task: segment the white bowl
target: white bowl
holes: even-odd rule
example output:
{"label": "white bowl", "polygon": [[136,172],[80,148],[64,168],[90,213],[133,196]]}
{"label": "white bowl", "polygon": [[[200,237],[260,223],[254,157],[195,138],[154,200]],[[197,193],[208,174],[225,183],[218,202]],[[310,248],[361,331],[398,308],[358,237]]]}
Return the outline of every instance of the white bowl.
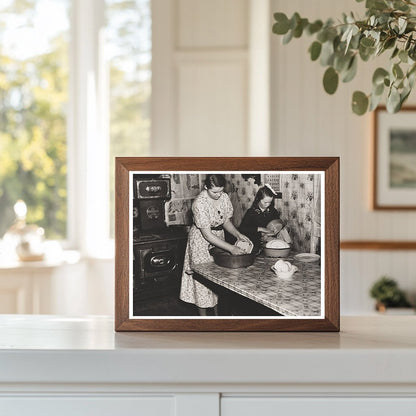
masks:
{"label": "white bowl", "polygon": [[291,270],[289,271],[277,271],[273,264],[273,266],[271,266],[271,268],[276,275],[280,278],[283,279],[287,279],[287,280],[291,279],[293,275],[298,269],[296,266],[292,266]]}
{"label": "white bowl", "polygon": [[284,258],[289,256],[290,251],[290,247],[286,248],[273,248],[263,247],[263,252],[264,256],[269,257],[280,258]]}

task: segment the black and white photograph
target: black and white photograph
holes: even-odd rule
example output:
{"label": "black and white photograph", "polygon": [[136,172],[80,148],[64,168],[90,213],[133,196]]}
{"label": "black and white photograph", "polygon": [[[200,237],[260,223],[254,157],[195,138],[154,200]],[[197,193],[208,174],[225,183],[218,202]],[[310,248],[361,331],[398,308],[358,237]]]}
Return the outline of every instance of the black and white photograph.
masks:
{"label": "black and white photograph", "polygon": [[163,318],[201,318],[206,319],[229,318],[298,318],[321,319],[324,315],[324,251],[324,186],[325,173],[318,171],[262,171],[254,172],[232,171],[189,171],[157,172],[131,171],[129,178],[129,222],[130,244],[129,285],[130,319]]}

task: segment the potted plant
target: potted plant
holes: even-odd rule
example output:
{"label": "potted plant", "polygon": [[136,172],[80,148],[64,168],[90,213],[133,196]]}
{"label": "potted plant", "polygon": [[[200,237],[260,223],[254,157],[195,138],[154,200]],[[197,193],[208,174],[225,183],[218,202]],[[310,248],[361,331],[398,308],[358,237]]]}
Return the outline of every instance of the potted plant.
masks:
{"label": "potted plant", "polygon": [[[317,61],[326,68],[323,78],[323,85],[326,92],[331,95],[336,91],[340,80],[344,82],[349,82],[355,77],[359,60],[366,62],[379,55],[390,54],[389,60],[390,64],[386,67],[382,66],[376,69],[372,78],[372,90],[369,94],[359,91],[354,91],[352,99],[352,109],[354,113],[361,115],[376,108],[385,93],[387,110],[392,113],[399,111],[413,89],[416,76],[416,0],[366,0],[365,5],[365,17],[361,19],[356,17],[353,13],[345,14],[336,21],[330,18],[325,22],[318,20],[312,22],[296,13],[290,18],[280,12],[274,13],[275,23],[272,30],[275,34],[283,36],[283,43],[287,44],[293,38],[298,38],[305,34],[312,35],[314,39],[309,48],[310,59]],[[359,4],[364,0],[356,0]]]}
{"label": "potted plant", "polygon": [[380,312],[385,312],[387,308],[408,308],[412,306],[407,299],[404,293],[398,286],[397,282],[393,279],[386,276],[383,276],[373,284],[370,290],[370,296],[376,300],[376,310]]}

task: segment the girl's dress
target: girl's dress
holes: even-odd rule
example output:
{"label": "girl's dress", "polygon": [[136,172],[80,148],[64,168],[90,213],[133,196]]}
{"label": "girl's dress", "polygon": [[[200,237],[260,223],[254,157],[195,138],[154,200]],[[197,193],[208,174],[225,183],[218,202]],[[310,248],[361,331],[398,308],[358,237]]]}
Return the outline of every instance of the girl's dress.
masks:
{"label": "girl's dress", "polygon": [[254,246],[254,250],[259,250],[261,247],[261,232],[257,231],[258,227],[266,227],[269,222],[275,219],[279,219],[279,214],[277,210],[273,207],[270,206],[263,211],[258,207],[253,207],[249,208],[244,216],[239,228],[240,232],[245,235],[253,242]]}
{"label": "girl's dress", "polygon": [[211,245],[204,237],[201,232],[200,228],[211,228],[211,231],[219,238],[224,239],[224,231],[221,226],[233,216],[233,208],[230,199],[226,193],[222,193],[219,199],[215,200],[210,197],[205,189],[195,199],[192,206],[193,217],[194,223],[190,230],[185,254],[180,295],[180,299],[188,303],[192,303],[201,308],[210,308],[216,306],[218,302],[218,298],[216,294],[202,284],[193,279],[192,265],[214,261],[209,252]]}

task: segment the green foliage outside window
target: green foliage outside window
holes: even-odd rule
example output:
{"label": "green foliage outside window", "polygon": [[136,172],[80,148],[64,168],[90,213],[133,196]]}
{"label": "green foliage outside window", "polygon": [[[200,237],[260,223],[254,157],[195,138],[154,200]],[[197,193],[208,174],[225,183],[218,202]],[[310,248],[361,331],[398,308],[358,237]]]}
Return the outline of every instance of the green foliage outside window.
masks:
{"label": "green foliage outside window", "polygon": [[151,0],[107,0],[107,41],[111,50],[109,58],[110,80],[110,209],[110,235],[114,236],[114,157],[119,156],[145,156],[149,154],[151,117],[150,112],[151,82]]}
{"label": "green foliage outside window", "polygon": [[[44,227],[47,238],[65,239],[67,230],[67,128],[69,52],[68,28],[59,28],[41,53],[37,53],[24,46],[22,56],[5,47],[10,41],[10,30],[15,27],[35,28],[40,5],[58,7],[69,15],[67,8],[71,2],[67,0],[4,0],[0,6],[0,239],[14,220],[13,205],[19,199],[23,199],[28,207],[27,221]],[[109,202],[111,211],[110,234],[113,234],[114,214],[114,156],[143,156],[149,153],[151,76],[151,13],[150,0],[106,0],[108,63],[109,78],[110,180]],[[50,19],[45,23],[48,27],[54,24]],[[25,41],[15,40],[18,45]]]}
{"label": "green foliage outside window", "polygon": [[29,27],[33,26],[34,2],[13,1],[0,8],[0,239],[14,219],[13,206],[18,199],[23,199],[28,207],[27,221],[44,227],[48,238],[66,238],[67,201],[66,178],[67,173],[66,156],[66,118],[65,113],[68,97],[68,42],[65,32],[57,33],[46,52],[36,55],[19,57],[17,53],[12,53],[5,48],[8,27],[8,22],[18,19],[21,25]]}

